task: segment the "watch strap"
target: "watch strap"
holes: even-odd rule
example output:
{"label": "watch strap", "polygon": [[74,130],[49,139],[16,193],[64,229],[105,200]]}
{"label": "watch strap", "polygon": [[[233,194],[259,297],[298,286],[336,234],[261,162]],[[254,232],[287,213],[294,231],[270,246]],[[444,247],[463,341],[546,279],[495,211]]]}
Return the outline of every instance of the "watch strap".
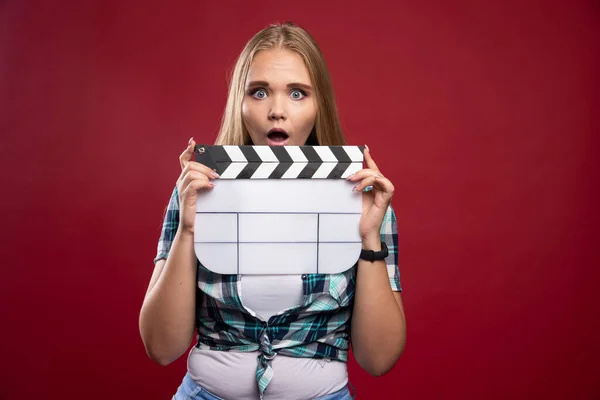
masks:
{"label": "watch strap", "polygon": [[381,251],[367,250],[362,249],[359,258],[368,261],[372,262],[385,259],[389,254],[389,251],[387,246],[385,242],[381,241]]}

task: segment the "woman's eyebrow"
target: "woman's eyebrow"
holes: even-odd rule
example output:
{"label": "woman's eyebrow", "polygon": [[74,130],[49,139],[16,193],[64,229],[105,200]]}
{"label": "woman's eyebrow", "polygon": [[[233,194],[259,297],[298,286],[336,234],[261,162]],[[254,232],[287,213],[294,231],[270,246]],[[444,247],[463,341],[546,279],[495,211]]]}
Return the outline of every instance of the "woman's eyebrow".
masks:
{"label": "woman's eyebrow", "polygon": [[306,90],[312,90],[312,86],[311,85],[297,82],[293,82],[295,83],[290,83],[286,86],[289,88],[295,87],[299,87]]}
{"label": "woman's eyebrow", "polygon": [[[307,84],[297,82],[287,83],[287,88],[299,87],[306,90],[312,90],[312,86]],[[268,82],[266,81],[252,81],[247,84],[247,87],[256,87],[258,86],[263,87],[268,87],[270,86]]]}

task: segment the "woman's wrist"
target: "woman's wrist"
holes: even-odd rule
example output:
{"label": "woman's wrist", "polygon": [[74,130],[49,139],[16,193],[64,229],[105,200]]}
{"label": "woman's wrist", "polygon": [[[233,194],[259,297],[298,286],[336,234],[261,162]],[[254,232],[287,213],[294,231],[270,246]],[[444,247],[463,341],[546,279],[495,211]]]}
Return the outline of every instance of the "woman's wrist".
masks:
{"label": "woman's wrist", "polygon": [[194,233],[194,228],[193,226],[189,227],[187,227],[181,222],[180,222],[177,233],[179,236],[188,237],[192,237],[193,239]]}
{"label": "woman's wrist", "polygon": [[372,234],[362,238],[362,249],[367,250],[380,251],[381,249],[381,238],[379,234],[379,233],[375,234]]}

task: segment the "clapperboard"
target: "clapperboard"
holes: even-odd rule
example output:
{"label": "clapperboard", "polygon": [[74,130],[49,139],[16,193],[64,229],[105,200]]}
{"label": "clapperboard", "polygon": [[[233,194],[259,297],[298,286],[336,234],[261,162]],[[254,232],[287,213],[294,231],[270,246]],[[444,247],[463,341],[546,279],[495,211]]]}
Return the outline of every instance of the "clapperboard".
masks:
{"label": "clapperboard", "polygon": [[199,192],[197,201],[194,240],[195,253],[201,264],[211,271],[222,274],[277,274],[338,273],[349,269],[357,262],[361,249],[359,228],[362,206],[362,194],[351,190],[355,184],[344,179],[362,168],[363,148],[358,146],[216,146],[196,145],[195,160],[217,171],[220,176],[212,190]]}

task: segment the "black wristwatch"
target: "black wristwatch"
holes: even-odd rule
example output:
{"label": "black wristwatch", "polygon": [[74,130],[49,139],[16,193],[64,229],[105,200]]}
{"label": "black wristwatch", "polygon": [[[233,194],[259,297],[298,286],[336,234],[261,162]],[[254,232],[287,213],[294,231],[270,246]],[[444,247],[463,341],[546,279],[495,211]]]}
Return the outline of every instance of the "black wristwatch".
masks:
{"label": "black wristwatch", "polygon": [[360,257],[360,259],[366,260],[372,262],[385,259],[389,254],[388,248],[385,242],[381,241],[381,251],[365,250],[361,250]]}

